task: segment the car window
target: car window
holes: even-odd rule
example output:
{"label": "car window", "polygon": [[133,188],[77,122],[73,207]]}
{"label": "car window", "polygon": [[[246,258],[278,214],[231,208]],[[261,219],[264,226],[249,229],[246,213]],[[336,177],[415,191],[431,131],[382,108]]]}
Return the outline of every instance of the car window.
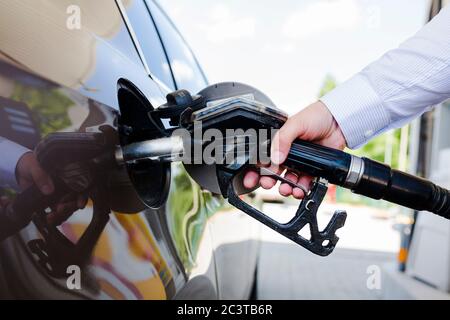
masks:
{"label": "car window", "polygon": [[171,22],[158,6],[152,0],[146,0],[148,5],[162,39],[163,44],[166,50],[178,89],[186,89],[192,92],[197,92],[204,88],[207,83],[203,73],[198,64],[192,52]]}
{"label": "car window", "polygon": [[135,33],[152,75],[157,77],[166,86],[173,91],[175,88],[170,68],[162,45],[158,34],[152,19],[149,13],[146,5],[143,0],[135,0],[130,3],[130,5],[126,7],[126,12]]}

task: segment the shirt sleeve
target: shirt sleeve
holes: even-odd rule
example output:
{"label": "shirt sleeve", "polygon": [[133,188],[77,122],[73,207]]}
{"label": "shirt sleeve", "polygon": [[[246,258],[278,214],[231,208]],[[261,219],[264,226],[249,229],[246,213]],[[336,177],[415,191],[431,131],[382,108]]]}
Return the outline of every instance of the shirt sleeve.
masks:
{"label": "shirt sleeve", "polygon": [[411,38],[404,42],[396,49],[390,51],[320,99],[327,106],[339,125],[346,139],[348,147],[357,148],[375,136],[391,128],[398,128],[428,110],[434,105],[450,98],[450,6],[445,8],[433,19]]}
{"label": "shirt sleeve", "polygon": [[2,159],[0,162],[0,186],[12,188],[18,190],[19,188],[18,184],[17,184],[15,172],[17,163],[20,159],[25,153],[30,152],[30,150],[24,147],[4,138],[0,137],[0,151],[2,155]]}

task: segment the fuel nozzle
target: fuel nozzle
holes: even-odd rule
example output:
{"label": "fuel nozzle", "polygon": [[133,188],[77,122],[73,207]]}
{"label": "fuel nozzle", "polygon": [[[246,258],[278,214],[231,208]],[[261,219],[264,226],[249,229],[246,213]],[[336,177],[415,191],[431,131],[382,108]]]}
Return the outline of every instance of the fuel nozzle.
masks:
{"label": "fuel nozzle", "polygon": [[[124,146],[118,157],[125,163],[183,161],[186,169],[193,179],[204,188],[214,193],[221,194],[231,204],[281,234],[318,255],[325,256],[333,251],[338,240],[335,232],[344,225],[346,218],[346,211],[336,211],[324,229],[320,230],[317,223],[317,211],[326,193],[328,182],[351,190],[356,193],[376,199],[382,199],[417,210],[425,210],[450,218],[450,194],[448,190],[439,187],[429,181],[392,169],[385,165],[366,158],[360,158],[342,151],[300,140],[295,140],[283,166],[289,171],[299,172],[316,177],[310,190],[305,190],[306,197],[301,201],[293,218],[288,223],[279,223],[242,200],[240,195],[252,191],[243,186],[242,179],[247,170],[255,169],[284,183],[297,186],[279,175],[252,163],[247,156],[236,157],[237,161],[225,162],[217,161],[210,163],[200,156],[197,161],[186,163],[185,158],[193,146],[199,145],[203,148],[209,142],[195,138],[195,124],[201,122],[203,133],[210,129],[220,132],[226,132],[231,129],[254,130],[258,136],[265,130],[279,129],[287,119],[287,115],[278,109],[269,98],[251,86],[230,82],[212,85],[199,92],[196,96],[191,96],[185,91],[177,91],[167,97],[167,103],[159,110],[149,111],[149,117],[151,122],[160,126],[161,137],[138,142]],[[232,144],[227,144],[227,138],[222,141],[226,153],[234,154],[239,144],[239,136],[237,133]],[[185,129],[192,138],[187,138],[173,135],[175,130],[181,128]],[[304,238],[300,232],[304,228],[309,228],[310,238]],[[258,143],[258,148],[269,145]],[[251,143],[242,143],[251,149]]]}

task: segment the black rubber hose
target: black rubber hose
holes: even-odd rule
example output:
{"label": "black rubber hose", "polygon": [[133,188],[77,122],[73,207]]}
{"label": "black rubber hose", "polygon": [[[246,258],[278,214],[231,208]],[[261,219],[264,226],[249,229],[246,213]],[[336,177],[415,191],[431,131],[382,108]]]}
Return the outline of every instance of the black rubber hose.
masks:
{"label": "black rubber hose", "polygon": [[450,219],[450,193],[448,190],[436,185],[430,181],[398,170],[392,169],[386,165],[363,157],[364,165],[364,172],[357,187],[353,189],[354,192],[374,199],[381,199],[419,211],[428,211],[444,217]]}
{"label": "black rubber hose", "polygon": [[285,163],[285,166],[296,171],[302,172],[315,177],[323,177],[333,184],[352,189],[355,193],[375,199],[381,199],[419,211],[428,211],[444,217],[450,220],[450,192],[428,180],[393,169],[386,165],[363,157],[364,169],[358,183],[350,187],[346,181],[353,156],[342,151],[326,147],[302,140],[295,140]]}

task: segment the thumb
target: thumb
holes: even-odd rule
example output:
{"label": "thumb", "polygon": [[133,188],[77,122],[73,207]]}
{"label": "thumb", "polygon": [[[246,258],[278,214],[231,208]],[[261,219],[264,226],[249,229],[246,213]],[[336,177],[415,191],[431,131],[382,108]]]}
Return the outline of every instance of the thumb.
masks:
{"label": "thumb", "polygon": [[54,186],[52,181],[50,177],[40,166],[37,162],[35,163],[31,169],[31,175],[34,183],[39,189],[43,194],[48,195],[54,192]]}
{"label": "thumb", "polygon": [[271,162],[277,165],[281,165],[286,159],[290,149],[293,141],[299,136],[302,130],[302,125],[301,121],[297,121],[295,116],[288,119],[284,125],[278,130],[274,137],[272,141],[271,148]]}

